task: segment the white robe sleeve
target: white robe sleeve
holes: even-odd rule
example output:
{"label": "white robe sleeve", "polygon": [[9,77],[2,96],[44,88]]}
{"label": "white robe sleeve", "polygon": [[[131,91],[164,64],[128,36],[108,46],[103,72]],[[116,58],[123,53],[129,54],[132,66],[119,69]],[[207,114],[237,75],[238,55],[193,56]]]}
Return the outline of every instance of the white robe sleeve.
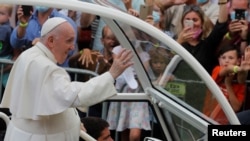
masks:
{"label": "white robe sleeve", "polygon": [[[10,108],[11,113],[17,118],[21,118],[30,119],[36,120],[41,118],[40,116],[57,114],[62,112],[71,107],[76,106],[89,106],[104,100],[111,96],[116,94],[116,90],[113,84],[114,80],[109,72],[104,73],[104,74],[97,77],[93,78],[87,82],[71,82],[70,78],[67,72],[62,68],[58,66],[53,62],[47,58],[44,54],[38,51],[38,48],[33,48],[29,50],[24,52],[15,63],[8,79],[8,82],[1,105],[1,106],[5,107]],[[80,102],[75,102],[78,98]]]}
{"label": "white robe sleeve", "polygon": [[[104,74],[99,76],[100,77],[95,77],[86,82],[87,84],[86,84],[81,87],[81,91],[78,95],[72,106],[75,107],[88,107],[92,105],[96,104],[114,95],[117,93],[115,89],[114,88],[114,81],[110,73],[108,73],[108,72]],[[106,82],[102,81],[99,80],[106,80]]]}
{"label": "white robe sleeve", "polygon": [[[39,99],[40,99],[38,105],[36,112],[37,115],[47,115],[56,114],[62,112],[68,108],[71,107],[88,107],[95,104],[105,100],[106,99],[116,94],[117,93],[113,83],[114,80],[109,72],[106,73],[97,77],[93,78],[86,82],[70,82],[69,78],[60,76],[60,73],[56,72],[50,79],[54,79],[52,80],[47,80],[49,81],[44,83],[44,88],[42,88],[42,92]],[[46,88],[50,88],[51,89],[46,89]]]}

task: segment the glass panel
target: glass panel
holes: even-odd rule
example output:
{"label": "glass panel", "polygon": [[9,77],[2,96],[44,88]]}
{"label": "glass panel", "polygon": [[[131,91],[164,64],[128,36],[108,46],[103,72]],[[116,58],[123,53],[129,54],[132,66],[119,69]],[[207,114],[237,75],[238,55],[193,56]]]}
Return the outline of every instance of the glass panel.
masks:
{"label": "glass panel", "polygon": [[[193,112],[198,115],[206,118],[209,120],[203,113],[205,113],[220,123],[224,124],[228,124],[228,121],[220,107],[216,99],[211,96],[209,90],[205,84],[193,69],[189,66],[187,62],[181,58],[181,56],[174,52],[171,48],[166,45],[162,44],[160,41],[144,32],[132,27],[126,25],[125,23],[119,24],[124,31],[131,43],[135,48],[136,52],[140,59],[148,75],[149,79],[154,87],[165,94],[192,111]],[[215,116],[212,110],[216,110],[219,115]]]}
{"label": "glass panel", "polygon": [[205,136],[204,133],[203,133],[190,124],[186,122],[180,118],[173,114],[168,111],[165,110],[167,109],[163,109],[164,112],[163,112],[165,116],[168,116],[168,122],[172,122],[170,124],[174,126],[177,130],[177,132],[181,141],[196,141],[200,139]]}

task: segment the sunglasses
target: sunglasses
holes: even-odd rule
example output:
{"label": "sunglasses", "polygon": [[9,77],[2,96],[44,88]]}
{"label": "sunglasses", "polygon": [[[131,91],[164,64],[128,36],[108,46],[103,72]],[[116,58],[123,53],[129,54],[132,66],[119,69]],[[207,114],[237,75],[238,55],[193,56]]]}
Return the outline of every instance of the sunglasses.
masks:
{"label": "sunglasses", "polygon": [[183,15],[184,15],[188,13],[189,12],[194,11],[199,13],[202,14],[203,12],[199,6],[195,5],[186,5],[184,6]]}

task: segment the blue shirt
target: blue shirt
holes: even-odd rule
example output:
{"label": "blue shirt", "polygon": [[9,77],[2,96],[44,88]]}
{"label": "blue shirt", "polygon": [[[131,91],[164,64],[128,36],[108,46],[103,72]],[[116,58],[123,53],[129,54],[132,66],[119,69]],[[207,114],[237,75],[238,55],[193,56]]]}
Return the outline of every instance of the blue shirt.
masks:
{"label": "blue shirt", "polygon": [[[11,35],[10,42],[13,48],[30,48],[33,40],[36,38],[38,38],[41,36],[41,32],[42,24],[41,26],[38,20],[37,13],[38,15],[37,11],[34,11],[34,13],[30,18],[28,24],[28,25],[26,28],[26,33],[23,38],[18,38],[17,35],[17,28],[19,27],[16,27],[13,31]],[[75,22],[73,20],[66,16],[60,13],[55,9],[54,8],[49,17],[49,18],[56,17],[60,17],[64,18],[72,25],[75,30],[76,36],[77,37],[77,26]],[[59,66],[68,67],[68,57],[64,63],[63,64],[59,64],[61,65]],[[69,53],[69,56],[73,55],[76,50],[76,48]],[[77,38],[75,38],[75,46],[76,44],[76,40]]]}
{"label": "blue shirt", "polygon": [[6,22],[8,23],[5,23],[1,25],[0,26],[0,57],[8,56],[12,54],[12,48],[10,44],[10,37],[12,30],[12,26],[11,28],[10,22]]}

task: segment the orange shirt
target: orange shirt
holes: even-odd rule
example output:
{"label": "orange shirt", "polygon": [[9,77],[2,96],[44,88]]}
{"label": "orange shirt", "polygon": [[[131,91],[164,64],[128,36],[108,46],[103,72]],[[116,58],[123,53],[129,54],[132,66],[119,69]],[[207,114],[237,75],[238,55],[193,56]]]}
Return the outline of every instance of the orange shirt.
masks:
{"label": "orange shirt", "polygon": [[[224,113],[218,103],[216,99],[214,98],[213,97],[210,92],[208,93],[207,94],[205,100],[204,108],[203,110],[206,115],[212,118],[216,121],[222,124],[228,124],[228,121]],[[226,87],[224,83],[224,78],[218,76],[221,69],[221,67],[220,66],[216,66],[213,70],[212,75],[212,77],[214,80],[218,85],[227,99],[229,99],[229,98]],[[233,82],[232,86],[234,91],[237,98],[240,102],[243,102],[245,98],[245,94],[246,86],[245,84],[240,84],[236,82]]]}
{"label": "orange shirt", "polygon": [[[221,82],[223,78],[219,77],[219,73],[221,69],[221,67],[220,66],[216,66],[213,70],[212,75],[212,77],[221,89],[224,94],[228,100],[228,96],[225,84],[223,83],[219,83]],[[236,82],[235,83],[234,81],[232,86],[234,91],[237,98],[240,102],[243,102],[245,98],[246,84],[240,84]]]}

